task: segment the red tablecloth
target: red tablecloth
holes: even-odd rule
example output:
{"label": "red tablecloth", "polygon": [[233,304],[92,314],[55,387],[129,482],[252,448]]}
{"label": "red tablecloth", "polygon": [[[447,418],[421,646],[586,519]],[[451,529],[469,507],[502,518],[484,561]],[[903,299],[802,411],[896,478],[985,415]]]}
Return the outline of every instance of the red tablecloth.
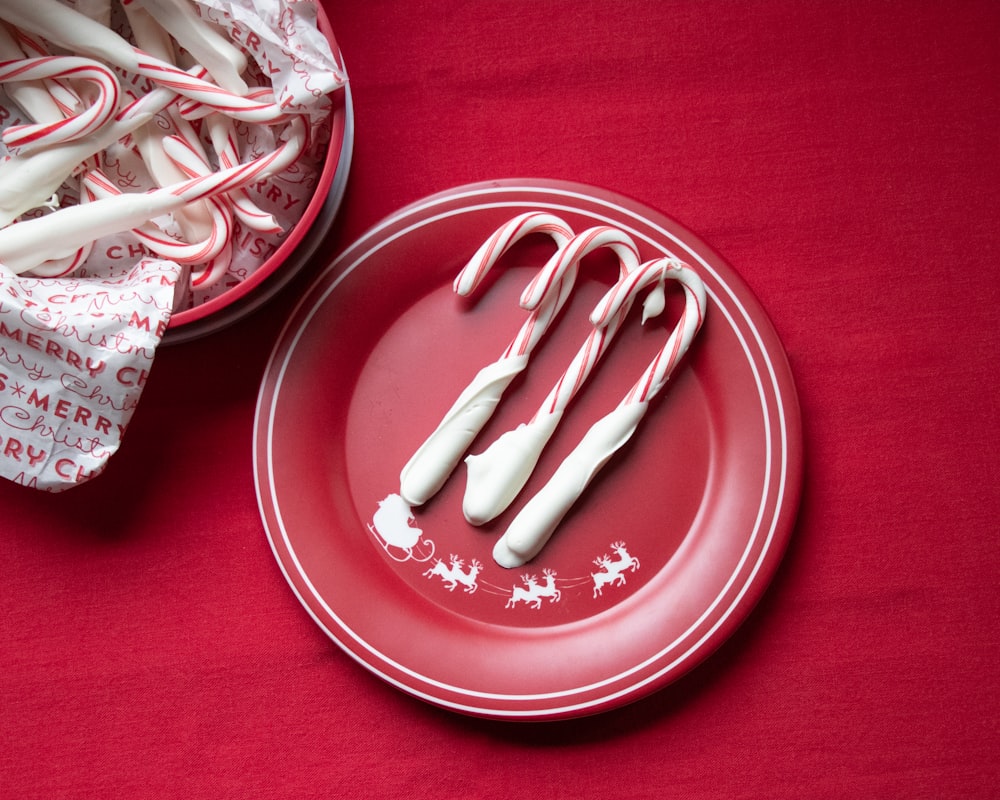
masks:
{"label": "red tablecloth", "polygon": [[[1000,7],[990,2],[575,2],[326,3],[350,75],[357,124],[353,166],[342,215],[311,269],[264,309],[225,332],[161,350],[121,451],[100,478],[59,496],[3,484],[0,493],[0,797],[693,797],[965,798],[998,796],[998,601],[1000,261]],[[273,559],[257,509],[251,466],[251,436],[257,389],[272,346],[296,299],[319,269],[380,218],[424,195],[472,181],[525,176],[578,180],[627,194],[680,220],[718,250],[748,282],[767,309],[787,349],[800,393],[806,445],[805,493],[791,546],[766,596],[735,636],[690,675],[639,703],[596,717],[551,724],[485,722],[433,708],[386,685],[343,655],[305,614]]]}

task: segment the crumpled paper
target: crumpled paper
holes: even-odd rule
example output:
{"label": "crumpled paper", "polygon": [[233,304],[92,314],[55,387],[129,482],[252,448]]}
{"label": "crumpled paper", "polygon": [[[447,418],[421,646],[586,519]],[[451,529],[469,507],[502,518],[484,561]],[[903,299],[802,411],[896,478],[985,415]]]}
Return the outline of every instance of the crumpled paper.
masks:
{"label": "crumpled paper", "polygon": [[346,82],[346,77],[334,59],[328,41],[318,29],[316,0],[286,0],[277,3],[269,0],[197,0],[202,15],[227,29],[232,37],[256,62],[273,86],[275,94],[282,106],[291,110],[305,111]]}
{"label": "crumpled paper", "polygon": [[157,346],[167,327],[184,270],[173,262],[143,259],[122,278],[105,280],[66,278],[27,278],[0,267],[0,476],[29,487],[57,492],[100,475],[120,444],[146,382]]}

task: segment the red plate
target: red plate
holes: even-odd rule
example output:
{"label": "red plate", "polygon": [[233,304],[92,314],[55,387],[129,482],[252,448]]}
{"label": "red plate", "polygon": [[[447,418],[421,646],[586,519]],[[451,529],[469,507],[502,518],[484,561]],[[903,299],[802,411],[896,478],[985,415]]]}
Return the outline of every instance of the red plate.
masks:
{"label": "red plate", "polygon": [[[415,203],[377,225],[334,262],[308,292],[278,339],[261,388],[255,425],[255,474],[261,514],[277,560],[304,607],[337,644],[365,667],[407,693],[455,711],[494,718],[549,719],[591,714],[631,702],[674,680],[707,657],[745,619],[775,571],[793,526],[801,485],[801,427],[794,384],[783,349],[762,307],[732,269],[695,236],[662,215],[616,194],[571,183],[523,180],[464,186]],[[451,280],[484,239],[510,218],[531,209],[559,215],[577,232],[598,224],[614,225],[633,236],[645,260],[667,254],[684,259],[702,275],[709,297],[705,326],[629,444],[603,469],[540,555],[523,569],[505,570],[492,561],[492,547],[513,517],[596,419],[614,407],[664,342],[683,302],[676,296],[662,316],[644,326],[630,320],[569,410],[524,491],[507,512],[483,529],[467,525],[460,510],[466,471],[461,463],[441,492],[407,519],[398,499],[400,470],[479,368],[499,357],[525,317],[517,297],[555,246],[543,236],[528,237],[508,253],[472,299],[456,298]],[[479,453],[499,434],[530,418],[589,331],[588,313],[618,273],[609,250],[585,258],[575,291],[563,313],[470,451]]]}

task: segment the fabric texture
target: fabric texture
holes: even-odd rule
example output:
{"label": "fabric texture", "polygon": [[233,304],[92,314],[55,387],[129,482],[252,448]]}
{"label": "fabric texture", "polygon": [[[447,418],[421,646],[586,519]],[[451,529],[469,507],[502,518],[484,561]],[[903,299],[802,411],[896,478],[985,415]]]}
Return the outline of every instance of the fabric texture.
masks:
{"label": "fabric texture", "polygon": [[[0,481],[0,797],[585,798],[995,798],[998,780],[998,600],[1000,256],[996,209],[1000,206],[1000,6],[990,2],[902,3],[888,0],[692,2],[376,2],[324,3],[349,73],[356,120],[353,166],[342,212],[309,269],[255,315],[205,339],[161,349],[120,450],[94,481],[55,496]],[[513,177],[566,178],[624,193],[677,219],[717,250],[749,284],[776,325],[795,373],[805,432],[805,488],[792,542],[775,579],[750,617],[716,653],[683,679],[638,703],[595,717],[551,724],[486,722],[439,710],[400,693],[344,656],[304,612],[274,561],[256,506],[251,437],[258,389],[271,348],[299,295],[324,265],[381,218],[425,195],[469,182]]]}

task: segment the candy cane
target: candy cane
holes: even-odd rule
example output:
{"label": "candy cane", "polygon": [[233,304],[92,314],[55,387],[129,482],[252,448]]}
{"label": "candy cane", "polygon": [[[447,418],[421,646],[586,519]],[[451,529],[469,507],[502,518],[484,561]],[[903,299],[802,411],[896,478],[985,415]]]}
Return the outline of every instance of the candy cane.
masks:
{"label": "candy cane", "polygon": [[[632,292],[627,302],[620,305],[613,314],[604,314],[593,322],[593,327],[585,342],[530,421],[504,433],[483,452],[466,458],[467,480],[462,512],[472,525],[481,525],[493,519],[505,510],[519,493],[531,475],[546,445],[558,426],[568,405],[581,388],[621,327],[631,306]],[[589,232],[591,245],[587,252],[598,247],[612,247],[619,256],[620,279],[624,280],[640,267],[634,242],[625,234],[613,228],[596,228]],[[532,292],[527,291],[525,301],[533,302]],[[586,242],[586,233],[576,238]]]}
{"label": "candy cane", "polygon": [[203,68],[194,75],[136,48],[115,32],[56,0],[4,0],[2,11],[3,18],[16,26],[36,34],[65,49],[101,60],[127,71],[144,76],[191,99],[239,119],[250,122],[272,123],[286,119],[286,111],[272,100],[262,102],[241,96],[203,79],[209,72]]}
{"label": "candy cane", "polygon": [[[217,198],[206,198],[212,210],[212,224],[209,234],[204,240],[196,242],[181,242],[167,235],[157,225],[147,222],[130,230],[146,247],[157,254],[182,265],[203,264],[215,258],[221,253],[232,234],[232,217],[224,203]],[[87,173],[81,183],[88,200],[100,200],[123,194],[121,190],[98,169]]]}
{"label": "candy cane", "polygon": [[[235,94],[245,94],[249,88],[240,76],[247,68],[246,55],[197,15],[191,0],[138,0],[138,4],[199,63],[205,66],[212,78],[223,88]],[[136,0],[125,0],[125,8],[136,4]]]}
{"label": "candy cane", "polygon": [[[49,99],[56,105],[58,112],[54,117],[44,113],[40,116],[31,115],[37,121],[52,121],[76,114],[83,107],[83,103],[71,87],[53,79],[45,79],[41,83]],[[20,54],[4,60],[14,60],[26,58],[39,58],[53,55],[45,46],[41,40],[32,36],[20,29],[12,29],[11,33],[16,40],[16,46]]]}
{"label": "candy cane", "polygon": [[[64,115],[48,90],[46,81],[30,81],[28,82],[10,82],[5,86],[5,90],[11,99],[35,122],[50,122],[62,119]],[[24,59],[25,53],[5,27],[0,24],[0,61],[12,61]]]}
{"label": "candy cane", "polygon": [[616,409],[595,423],[577,446],[564,460],[547,483],[521,510],[493,548],[495,562],[506,568],[519,567],[536,556],[593,478],[614,454],[631,438],[654,396],[661,390],[701,326],[706,311],[706,294],[702,282],[691,268],[673,259],[660,259],[642,267],[633,275],[627,276],[607,294],[592,318],[615,314],[637,290],[667,279],[677,280],[685,291],[685,308],[667,343]]}
{"label": "candy cane", "polygon": [[[187,263],[205,263],[201,270],[191,270],[190,281],[192,288],[207,288],[220,280],[228,271],[233,255],[232,236],[234,231],[233,208],[230,198],[242,191],[242,187],[226,194],[201,200],[198,205],[207,205],[211,220],[212,240],[211,256]],[[175,120],[179,131],[185,135],[166,137],[162,142],[164,151],[181,171],[189,177],[206,176],[211,174],[211,168],[199,141],[187,123],[181,120]]]}
{"label": "candy cane", "polygon": [[0,230],[0,262],[18,274],[47,260],[58,258],[73,252],[84,242],[132,229],[162,214],[171,213],[188,203],[227,192],[261,178],[284,170],[299,157],[305,142],[305,123],[296,117],[288,126],[286,140],[272,153],[237,167],[190,179],[178,184],[144,193],[129,193],[106,198],[82,205],[64,208],[43,218],[23,221]]}
{"label": "candy cane", "polygon": [[199,270],[192,270],[190,274],[190,282],[192,289],[206,289],[216,284],[228,273],[232,260],[234,248],[231,237],[225,240],[223,248],[218,255],[209,261]]}
{"label": "candy cane", "polygon": [[102,65],[89,59],[69,56],[51,56],[0,63],[0,84],[12,81],[30,81],[56,77],[87,82],[96,88],[97,93],[91,104],[78,114],[53,122],[15,125],[7,128],[2,135],[3,142],[11,147],[18,147],[25,152],[59,142],[68,142],[89,135],[107,123],[117,110],[120,96],[119,83],[111,71]]}
{"label": "candy cane", "polygon": [[[210,138],[220,166],[226,168],[238,165],[241,160],[236,142],[234,125],[230,118],[216,112],[205,118]],[[273,215],[265,211],[252,201],[246,189],[242,188],[233,192],[228,196],[233,205],[233,209],[237,218],[251,229],[262,232],[276,234],[281,232],[282,228]]]}
{"label": "candy cane", "polygon": [[481,246],[455,279],[453,289],[460,295],[469,295],[513,244],[531,233],[546,233],[554,239],[559,249],[540,271],[544,279],[538,283],[540,300],[498,360],[481,369],[459,396],[437,427],[418,449],[400,472],[400,495],[412,506],[423,504],[441,488],[472,441],[489,419],[506,388],[527,365],[529,356],[568,297],[576,277],[576,262],[563,262],[560,255],[572,240],[572,230],[560,219],[548,213],[528,212],[514,218],[494,232]]}
{"label": "candy cane", "polygon": [[176,100],[178,95],[168,89],[158,88],[122,108],[111,121],[91,136],[46,148],[28,157],[16,154],[0,163],[0,228],[7,226],[24,212],[44,204],[59,188],[67,178],[79,169],[80,165],[150,121],[154,116]]}

